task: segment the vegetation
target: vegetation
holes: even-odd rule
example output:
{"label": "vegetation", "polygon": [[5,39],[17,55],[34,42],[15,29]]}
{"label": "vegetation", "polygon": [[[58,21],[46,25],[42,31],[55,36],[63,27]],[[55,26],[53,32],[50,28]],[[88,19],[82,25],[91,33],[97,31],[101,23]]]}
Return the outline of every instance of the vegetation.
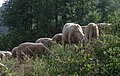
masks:
{"label": "vegetation", "polygon": [[4,4],[5,8],[2,12],[3,21],[2,19],[2,25],[8,26],[10,30],[9,29],[9,34],[6,36],[5,41],[3,39],[3,43],[6,42],[8,43],[4,45],[7,47],[2,49],[4,50],[5,49],[10,50],[14,47],[25,41],[29,41],[33,42],[40,37],[51,37],[55,34],[59,32],[61,32],[62,29],[64,24],[68,22],[73,22],[78,23],[83,26],[86,25],[91,22],[99,23],[100,22],[116,23],[113,18],[117,18],[116,17],[120,18],[119,16],[116,16],[120,13],[119,11],[120,7],[119,4],[119,0],[107,0],[103,1],[99,0],[56,0],[27,0],[29,1],[21,0],[9,0]]}
{"label": "vegetation", "polygon": [[58,76],[56,75],[65,76],[111,76],[111,75],[115,76],[119,76],[120,74],[120,58],[119,60],[120,54],[119,55],[120,45],[120,38],[116,36],[110,35],[104,35],[97,40],[93,42],[92,42],[85,47],[87,48],[86,50],[82,49],[75,50],[75,48],[74,47],[70,48],[69,49],[69,45],[66,49],[66,51],[63,51],[63,48],[58,45],[53,46],[51,49],[52,51],[60,57],[60,59],[56,59],[51,57],[52,56],[44,56],[40,59],[38,58],[34,60],[32,59],[30,59],[23,64],[19,65],[20,64],[17,64],[16,60],[12,59],[6,62],[2,62],[9,68],[8,73],[9,74],[23,76]]}
{"label": "vegetation", "polygon": [[32,59],[27,60],[24,64],[18,65],[18,64],[15,59],[0,62],[4,64],[8,67],[8,70],[5,69],[0,67],[0,75],[4,75],[7,74],[13,76],[17,75],[18,76],[120,76],[120,44],[120,11],[119,0],[56,0],[23,0],[9,0],[9,1],[5,3],[5,11],[2,12],[3,22],[3,24],[8,26],[10,29],[9,34],[6,35],[0,34],[0,49],[3,50],[9,50],[23,42],[29,41],[34,42],[37,38],[42,37],[51,37],[56,33],[61,32],[63,25],[67,22],[73,22],[78,23],[83,26],[88,24],[89,22],[93,22],[97,23],[102,22],[111,23],[112,25],[106,30],[104,32],[99,39],[89,43],[84,48],[79,45],[78,44],[78,49],[75,49],[72,45],[71,48],[68,45],[65,52],[64,50],[63,52],[63,48],[56,44],[56,45],[50,48],[49,49],[59,56],[60,59],[56,59],[50,56],[44,56],[40,59],[38,58],[34,60]]}

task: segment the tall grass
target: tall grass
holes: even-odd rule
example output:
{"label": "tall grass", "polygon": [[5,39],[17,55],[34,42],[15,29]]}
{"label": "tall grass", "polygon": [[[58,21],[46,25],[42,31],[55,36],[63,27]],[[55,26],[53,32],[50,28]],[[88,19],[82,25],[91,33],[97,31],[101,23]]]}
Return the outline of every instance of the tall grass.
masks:
{"label": "tall grass", "polygon": [[66,50],[64,52],[63,48],[58,45],[53,46],[49,49],[51,50],[56,54],[58,55],[60,59],[57,59],[47,55],[41,57],[43,58],[39,59],[41,58],[31,59],[27,60],[24,64],[18,64],[15,59],[8,60],[2,63],[6,65],[8,68],[7,73],[6,71],[2,71],[9,75],[16,76],[120,76],[120,38],[116,36],[112,35],[102,35],[99,39],[92,42],[91,42],[84,47],[86,48],[82,48],[82,47],[78,45],[78,48],[80,49],[75,49],[72,45],[71,48],[68,46],[66,46]]}

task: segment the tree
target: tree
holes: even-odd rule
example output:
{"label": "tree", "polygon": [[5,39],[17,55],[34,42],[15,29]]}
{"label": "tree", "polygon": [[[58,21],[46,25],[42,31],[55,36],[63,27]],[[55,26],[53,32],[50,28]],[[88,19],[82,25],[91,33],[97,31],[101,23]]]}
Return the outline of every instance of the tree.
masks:
{"label": "tree", "polygon": [[[95,12],[96,10],[95,11],[96,7],[96,0],[72,0],[67,2],[66,3],[66,7],[65,12],[63,16],[63,20],[68,20],[65,22],[74,22],[78,23],[82,25],[85,25],[89,23],[89,21],[86,21],[89,19],[87,18],[90,13],[91,12]],[[92,22],[94,22],[93,20]]]}
{"label": "tree", "polygon": [[[62,32],[62,29],[65,23],[69,22],[73,22],[78,23],[81,25],[86,25],[91,22],[95,22],[96,23],[101,22],[105,22],[110,21],[111,15],[116,13],[113,12],[117,12],[118,9],[116,5],[115,7],[115,3],[117,3],[117,0],[105,0],[107,1],[99,0],[10,0],[6,2],[5,5],[6,7],[4,12],[3,10],[3,15],[2,15],[4,19],[3,22],[3,24],[8,26],[10,29],[10,33],[6,36],[11,38],[8,38],[9,44],[11,44],[11,46],[14,46],[20,44],[21,42],[30,41],[34,42],[37,38],[42,37],[52,37],[55,33]],[[15,40],[12,38],[14,38],[18,41],[13,41]]]}
{"label": "tree", "polygon": [[99,22],[105,22],[109,21],[109,17],[116,14],[115,13],[117,10],[118,12],[119,7],[120,8],[119,4],[119,0],[98,0],[98,4],[97,8],[99,13],[101,14],[101,21]]}

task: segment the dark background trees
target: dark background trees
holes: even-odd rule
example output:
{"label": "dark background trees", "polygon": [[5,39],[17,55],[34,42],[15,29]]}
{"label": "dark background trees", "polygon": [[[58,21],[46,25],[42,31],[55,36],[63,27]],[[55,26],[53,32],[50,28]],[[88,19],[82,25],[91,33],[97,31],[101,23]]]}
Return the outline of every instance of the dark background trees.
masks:
{"label": "dark background trees", "polygon": [[9,0],[4,3],[5,7],[5,9],[6,10],[2,11],[2,18],[3,16],[2,24],[5,26],[9,27],[9,34],[7,34],[2,42],[6,48],[2,48],[9,50],[15,46],[19,45],[21,42],[30,41],[34,42],[37,38],[42,37],[51,37],[56,33],[61,32],[63,25],[67,22],[73,22],[78,23],[83,26],[88,24],[90,22],[96,22],[94,23],[103,22],[107,22],[111,23],[114,21],[113,18],[115,19],[115,17],[120,18],[120,17],[117,17],[118,13],[120,10],[119,4],[118,0]]}

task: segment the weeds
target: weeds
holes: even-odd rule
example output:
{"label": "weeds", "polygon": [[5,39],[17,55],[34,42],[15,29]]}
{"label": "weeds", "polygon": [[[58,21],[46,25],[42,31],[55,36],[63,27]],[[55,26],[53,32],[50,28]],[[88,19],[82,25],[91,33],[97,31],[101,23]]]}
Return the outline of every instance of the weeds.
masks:
{"label": "weeds", "polygon": [[4,69],[4,73],[5,73],[12,76],[119,76],[120,74],[120,53],[120,48],[119,46],[120,42],[120,38],[116,36],[110,35],[104,35],[97,40],[86,45],[86,49],[81,48],[78,44],[79,51],[76,51],[73,46],[71,50],[68,45],[67,47],[66,45],[66,50],[64,51],[62,47],[59,47],[59,45],[55,45],[50,48],[53,52],[59,56],[59,59],[54,58],[50,56],[42,56],[42,58],[30,59],[23,64],[18,64],[15,59],[8,60],[5,62],[1,62],[6,65],[8,69],[6,72]]}

